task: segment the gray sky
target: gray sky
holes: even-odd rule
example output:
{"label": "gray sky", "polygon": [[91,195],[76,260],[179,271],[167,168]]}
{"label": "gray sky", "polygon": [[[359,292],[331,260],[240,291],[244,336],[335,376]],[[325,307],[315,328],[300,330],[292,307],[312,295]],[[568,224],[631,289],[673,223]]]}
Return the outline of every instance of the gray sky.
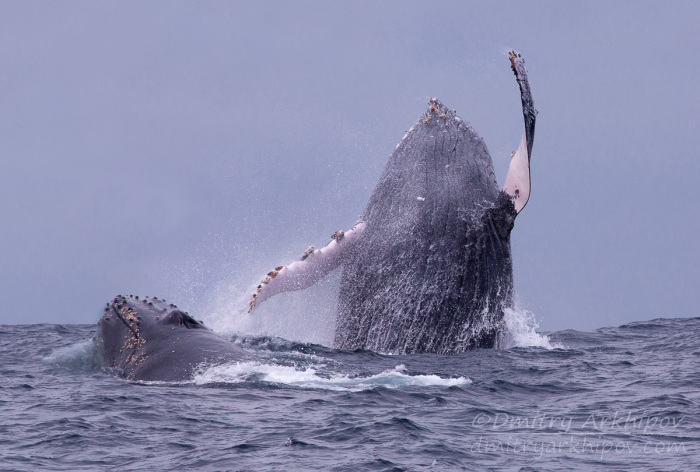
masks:
{"label": "gray sky", "polygon": [[201,313],[213,297],[244,301],[251,285],[271,267],[297,257],[310,245],[324,245],[332,233],[355,223],[391,151],[435,95],[476,128],[489,146],[501,185],[522,131],[519,93],[506,56],[510,48],[523,52],[539,117],[532,161],[532,195],[512,234],[515,285],[523,307],[535,314],[542,330],[589,329],[660,317],[698,316],[700,303],[700,220],[698,213],[700,93],[695,83],[700,74],[694,48],[700,43],[698,2],[228,2],[4,2],[0,3],[0,284],[0,323],[96,323],[105,302],[118,293],[161,296]]}

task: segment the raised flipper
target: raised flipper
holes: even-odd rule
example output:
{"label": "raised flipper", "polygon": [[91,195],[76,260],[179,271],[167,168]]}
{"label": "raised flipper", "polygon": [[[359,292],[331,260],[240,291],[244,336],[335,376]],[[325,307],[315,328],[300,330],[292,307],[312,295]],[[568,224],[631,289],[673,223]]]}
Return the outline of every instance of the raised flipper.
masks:
{"label": "raised flipper", "polygon": [[503,189],[512,199],[516,212],[520,212],[527,203],[530,195],[530,160],[534,137],[536,116],[537,112],[534,107],[534,103],[531,94],[527,74],[521,54],[511,50],[509,55],[512,69],[520,88],[525,129],[518,149],[513,155]]}
{"label": "raised flipper", "polygon": [[343,255],[359,237],[365,227],[365,222],[360,222],[350,230],[344,233],[340,230],[331,236],[331,242],[323,248],[314,250],[312,246],[304,253],[300,261],[295,262],[287,266],[279,266],[265,276],[257,287],[256,291],[251,298],[249,308],[249,313],[264,300],[278,293],[305,289],[317,282],[343,262]]}

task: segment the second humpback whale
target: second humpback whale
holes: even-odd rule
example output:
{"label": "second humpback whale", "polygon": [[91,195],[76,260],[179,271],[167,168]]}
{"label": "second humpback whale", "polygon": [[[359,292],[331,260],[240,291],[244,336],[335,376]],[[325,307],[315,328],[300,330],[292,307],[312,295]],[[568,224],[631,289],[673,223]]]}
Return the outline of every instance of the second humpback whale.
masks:
{"label": "second humpback whale", "polygon": [[336,232],[328,245],[320,249],[309,248],[298,262],[276,268],[264,277],[251,299],[250,311],[266,298],[281,292],[307,288],[339,265],[343,265],[334,345],[338,348],[363,348],[388,353],[409,353],[420,352],[453,353],[475,348],[494,347],[504,327],[504,310],[513,306],[513,291],[510,237],[515,218],[528,201],[530,192],[530,159],[534,137],[536,115],[523,58],[512,50],[510,63],[520,89],[524,121],[524,132],[518,149],[513,155],[503,189],[498,188],[490,155],[481,137],[465,122],[436,99],[431,99],[427,111],[398,144],[356,225],[349,232]]}
{"label": "second humpback whale", "polygon": [[255,357],[237,345],[217,335],[192,317],[175,306],[157,298],[124,297],[120,295],[107,305],[99,322],[95,342],[103,358],[104,367],[115,371],[121,376],[129,380],[164,381],[181,381],[190,379],[199,368],[235,361],[251,360]]}

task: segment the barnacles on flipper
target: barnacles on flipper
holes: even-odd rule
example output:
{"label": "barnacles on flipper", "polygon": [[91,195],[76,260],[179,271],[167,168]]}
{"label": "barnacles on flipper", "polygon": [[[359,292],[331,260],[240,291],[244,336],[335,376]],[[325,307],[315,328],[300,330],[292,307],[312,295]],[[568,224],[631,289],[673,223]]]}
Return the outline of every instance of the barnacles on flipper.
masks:
{"label": "barnacles on flipper", "polygon": [[283,266],[279,266],[267,274],[270,278],[274,278],[278,275],[279,271],[283,269],[285,267]]}
{"label": "barnacles on flipper", "polygon": [[509,58],[512,65],[515,61],[515,60],[522,57],[521,53],[519,53],[513,50],[512,49],[509,53]]}
{"label": "barnacles on flipper", "polygon": [[[256,288],[256,292],[252,295],[249,304],[249,313],[254,309],[255,305],[258,295],[263,289],[265,285],[271,282],[271,280],[277,276],[280,270],[284,268],[284,266],[277,266],[274,270],[270,272],[265,276],[263,278],[260,283]],[[309,248],[312,250],[314,248]]]}
{"label": "barnacles on flipper", "polygon": [[251,297],[249,304],[249,308],[248,312],[250,313],[253,309],[255,306],[255,302],[258,296],[257,293],[254,293]]}
{"label": "barnacles on flipper", "polygon": [[511,68],[516,75],[516,79],[519,83],[520,79],[519,75],[515,69],[516,65],[516,61],[519,61],[522,65],[523,70],[527,71],[524,66],[525,61],[522,57],[521,53],[517,52],[513,50],[509,52],[509,57],[511,65]]}
{"label": "barnacles on flipper", "polygon": [[335,242],[339,243],[343,240],[344,236],[345,236],[343,231],[342,230],[338,230],[340,231],[336,231],[332,236],[331,234],[331,239],[337,241]]}
{"label": "barnacles on flipper", "polygon": [[310,246],[304,253],[301,258],[301,261],[303,261],[307,259],[314,251],[314,247],[312,246]]}

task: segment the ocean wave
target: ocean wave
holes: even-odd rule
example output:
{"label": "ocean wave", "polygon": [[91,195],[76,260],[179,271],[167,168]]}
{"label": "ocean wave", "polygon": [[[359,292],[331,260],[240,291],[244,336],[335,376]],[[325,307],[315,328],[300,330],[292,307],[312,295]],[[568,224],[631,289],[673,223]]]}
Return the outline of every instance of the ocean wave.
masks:
{"label": "ocean wave", "polygon": [[391,388],[415,386],[420,387],[436,386],[441,387],[447,387],[467,385],[472,381],[468,377],[445,378],[432,374],[409,374],[403,364],[373,375],[365,376],[357,376],[352,374],[334,373],[322,373],[320,369],[312,366],[301,367],[269,364],[257,362],[239,362],[210,367],[195,375],[193,383],[201,385],[216,383],[239,383],[253,380],[305,389],[321,389],[341,391],[360,391],[380,387]]}

